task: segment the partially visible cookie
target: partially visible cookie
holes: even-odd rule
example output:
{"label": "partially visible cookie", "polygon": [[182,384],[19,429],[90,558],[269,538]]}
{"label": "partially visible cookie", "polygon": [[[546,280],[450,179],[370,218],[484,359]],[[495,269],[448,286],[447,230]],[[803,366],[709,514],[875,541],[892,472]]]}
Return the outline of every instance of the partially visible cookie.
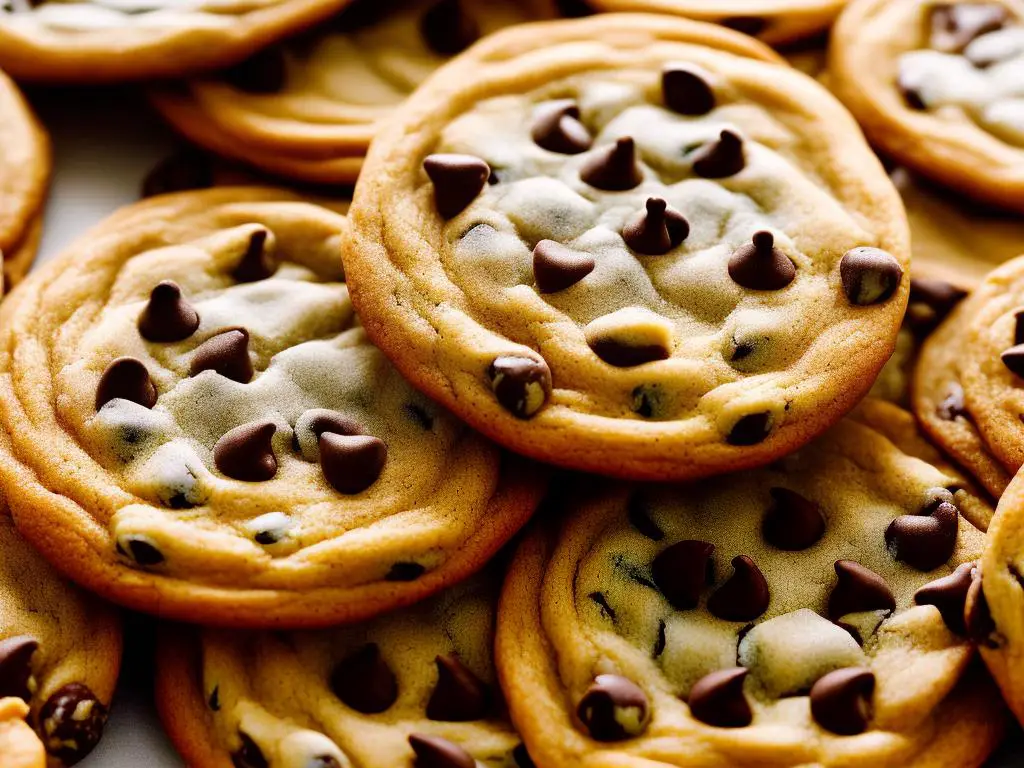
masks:
{"label": "partially visible cookie", "polygon": [[22,699],[15,697],[0,698],[0,753],[3,757],[5,768],[46,768],[46,756],[44,747],[38,736],[25,721],[29,713],[29,707]]}

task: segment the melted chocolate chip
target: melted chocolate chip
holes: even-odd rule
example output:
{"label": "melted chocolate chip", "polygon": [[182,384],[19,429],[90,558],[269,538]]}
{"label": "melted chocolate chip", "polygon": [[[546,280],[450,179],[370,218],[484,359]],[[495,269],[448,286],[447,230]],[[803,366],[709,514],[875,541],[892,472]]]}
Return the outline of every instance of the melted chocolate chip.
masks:
{"label": "melted chocolate chip", "polygon": [[965,396],[962,386],[956,382],[952,382],[947,395],[937,408],[937,413],[940,418],[947,421],[955,420],[956,418],[967,414],[965,402]]}
{"label": "melted chocolate chip", "polygon": [[439,214],[446,219],[451,219],[467,208],[480,193],[486,184],[491,172],[490,168],[486,162],[474,156],[455,154],[435,154],[427,157],[422,166],[433,184],[435,203]]}
{"label": "melted chocolate chip", "polygon": [[749,414],[740,418],[735,424],[726,439],[729,444],[735,446],[751,446],[762,442],[769,436],[772,426],[772,418],[770,412]]}
{"label": "melted chocolate chip", "polygon": [[486,685],[455,656],[438,656],[435,660],[438,671],[438,681],[428,703],[426,713],[428,718],[435,721],[458,722],[465,722],[483,719],[487,715],[490,699],[490,693]]}
{"label": "melted chocolate chip", "polygon": [[897,78],[897,87],[907,106],[911,109],[918,111],[923,111],[927,109],[927,106],[922,95],[915,85],[911,82],[904,72],[900,72]]}
{"label": "melted chocolate chip", "polygon": [[689,610],[697,607],[701,595],[714,581],[715,577],[713,555],[715,548],[713,544],[697,540],[684,540],[673,545],[664,550],[653,560],[651,569],[654,582],[671,605],[680,610]]}
{"label": "melted chocolate chip", "polygon": [[750,724],[753,716],[751,708],[743,692],[743,686],[749,670],[740,667],[712,672],[702,677],[691,689],[688,700],[691,716],[703,723],[717,727],[728,728],[744,727]]}
{"label": "melted chocolate chip", "polygon": [[692,158],[693,170],[700,177],[713,179],[726,178],[737,174],[745,168],[745,157],[743,141],[737,134],[729,130],[723,130],[718,139],[707,143],[695,151]]}
{"label": "melted chocolate chip", "polygon": [[410,582],[416,580],[426,572],[426,568],[422,564],[411,562],[400,562],[393,565],[385,577],[386,581],[399,582]]}
{"label": "melted chocolate chip", "polygon": [[752,621],[764,613],[767,609],[770,602],[770,591],[766,580],[752,559],[742,554],[731,561],[735,573],[711,595],[707,603],[707,608],[712,615],[727,621]]}
{"label": "melted chocolate chip", "polygon": [[196,376],[208,369],[224,377],[240,383],[248,383],[255,374],[249,352],[249,335],[247,329],[237,328],[221,332],[211,337],[198,346],[194,352],[190,365],[190,376]]}
{"label": "melted chocolate chip", "polygon": [[1015,318],[1014,345],[1024,344],[1024,310],[1016,311]]}
{"label": "melted chocolate chip", "polygon": [[950,53],[959,53],[974,40],[984,34],[1001,29],[1009,19],[1008,9],[999,3],[971,3],[956,2],[937,4],[932,8],[930,20],[931,24],[930,46],[934,49]]}
{"label": "melted chocolate chip", "polygon": [[232,274],[233,278],[240,283],[247,283],[260,281],[268,278],[275,274],[278,267],[267,246],[268,230],[263,229],[253,231],[248,244]]}
{"label": "melted chocolate chip", "polygon": [[670,109],[680,114],[691,116],[705,115],[717,106],[713,89],[703,74],[695,68],[679,64],[675,64],[662,72],[662,89],[665,105]]}
{"label": "melted chocolate chip", "polygon": [[1024,344],[1018,344],[1003,352],[1000,357],[1001,361],[1008,370],[1016,376],[1020,377],[1024,377]]}
{"label": "melted chocolate chip", "polygon": [[337,664],[331,674],[330,681],[331,690],[345,705],[362,714],[377,714],[387,711],[398,699],[398,686],[396,677],[381,655],[379,648],[376,644],[369,644],[347,656]]}
{"label": "melted chocolate chip", "polygon": [[432,736],[413,734],[407,738],[416,756],[414,763],[414,768],[476,768],[476,762],[472,756],[459,746],[443,738]]}
{"label": "melted chocolate chip", "polygon": [[361,425],[354,419],[338,412],[318,413],[309,423],[309,429],[319,439],[323,433],[329,432],[341,435],[361,435],[365,434]]}
{"label": "melted chocolate chip", "polygon": [[983,581],[975,568],[972,572],[972,581],[966,596],[964,615],[965,626],[968,638],[977,644],[989,647],[997,647],[993,638],[996,628],[988,603],[983,590]]}
{"label": "melted chocolate chip", "polygon": [[0,642],[0,698],[9,697],[16,697],[28,702],[31,696],[29,688],[29,681],[32,674],[31,663],[31,658],[39,646],[39,642],[34,638],[26,635],[21,635],[6,638]]}
{"label": "melted chocolate chip", "polygon": [[892,255],[880,249],[868,247],[860,247],[848,251],[840,261],[840,276],[845,294],[851,303],[858,306],[876,305],[885,302],[896,292],[903,275],[903,269]]}
{"label": "melted chocolate chip", "polygon": [[721,24],[730,29],[752,36],[757,36],[763,32],[767,27],[768,23],[764,18],[753,16],[733,16],[721,20]]}
{"label": "melted chocolate chip", "polygon": [[938,609],[944,622],[951,631],[965,637],[967,632],[964,617],[967,595],[973,579],[972,574],[975,563],[965,563],[958,566],[953,573],[933,581],[917,590],[914,595],[914,602],[919,605],[933,605]]}
{"label": "melted chocolate chip", "polygon": [[161,161],[148,173],[143,182],[141,193],[142,198],[171,193],[210,188],[214,183],[213,169],[208,155],[192,148],[184,148]]}
{"label": "melted chocolate chip", "polygon": [[649,717],[649,702],[645,692],[629,679],[616,674],[604,674],[597,677],[581,699],[577,709],[578,717],[593,739],[600,742],[620,741],[640,735],[646,728]]}
{"label": "melted chocolate chip", "polygon": [[598,189],[609,191],[625,191],[636,187],[643,181],[643,174],[637,162],[637,154],[634,140],[628,137],[624,137],[617,140],[615,144],[597,149],[580,169],[580,177],[586,183]]}
{"label": "melted chocolate chip", "polygon": [[422,17],[420,27],[424,40],[434,52],[443,56],[454,56],[472,45],[480,36],[480,28],[475,19],[467,13],[461,0],[438,0]]}
{"label": "melted chocolate chip", "polygon": [[930,571],[945,563],[952,555],[956,545],[959,517],[958,509],[947,500],[939,500],[924,509],[920,514],[899,516],[892,521],[885,532],[885,540],[890,552],[894,558],[920,571]]}
{"label": "melted chocolate chip", "polygon": [[767,231],[759,231],[753,235],[752,242],[739,247],[730,258],[728,266],[729,274],[733,281],[745,288],[753,290],[779,290],[789,285],[796,277],[796,267],[789,258],[774,246],[774,235]]}
{"label": "melted chocolate chip", "polygon": [[848,560],[838,560],[834,565],[838,580],[829,597],[828,606],[828,618],[835,620],[852,613],[877,610],[886,610],[890,611],[895,609],[895,599],[889,587],[882,577],[858,563]]}
{"label": "melted chocolate chip", "polygon": [[278,427],[271,421],[261,421],[242,425],[231,430],[220,438],[214,448],[214,462],[217,469],[229,478],[249,482],[257,482],[269,480],[276,474],[278,465],[272,446],[272,440]]}
{"label": "melted chocolate chip", "polygon": [[231,755],[232,762],[235,768],[269,768],[268,762],[259,747],[252,738],[243,732],[239,732],[239,737],[241,744],[240,748]]}
{"label": "melted chocolate chip", "polygon": [[600,592],[593,592],[588,596],[598,607],[603,617],[614,623],[617,618],[617,614],[610,605],[605,595]]}
{"label": "melted chocolate chip", "polygon": [[603,336],[589,339],[588,343],[593,352],[603,361],[613,366],[623,368],[633,367],[656,361],[667,359],[672,351],[662,344],[647,344],[635,345],[615,337]]}
{"label": "melted chocolate chip", "polygon": [[871,699],[875,686],[875,675],[867,668],[846,668],[833,671],[820,678],[813,686],[810,693],[811,712],[814,719],[822,728],[840,735],[855,735],[865,731],[871,716]]}
{"label": "melted chocolate chip", "polygon": [[223,71],[222,76],[225,82],[237,89],[252,94],[271,94],[280,92],[285,86],[287,79],[287,66],[283,49],[279,46],[271,46],[260,51],[246,60]]}
{"label": "melted chocolate chip", "polygon": [[680,245],[689,234],[690,224],[680,212],[668,206],[663,198],[652,197],[647,200],[644,210],[637,213],[627,222],[622,231],[623,240],[635,252],[646,255],[663,255]]}
{"label": "melted chocolate chip", "polygon": [[215,686],[208,699],[208,706],[211,711],[217,712],[221,710],[221,705],[219,695],[219,686]]}
{"label": "melted chocolate chip", "polygon": [[528,419],[535,415],[544,405],[551,394],[552,384],[550,369],[544,361],[531,358],[515,356],[504,356],[495,359],[489,368],[488,375],[492,390],[501,406],[518,418]]}
{"label": "melted chocolate chip", "polygon": [[326,431],[320,435],[318,442],[321,468],[325,477],[332,487],[344,494],[357,494],[364,491],[376,482],[383,470],[387,457],[387,445],[376,437],[365,435],[344,435]]}
{"label": "melted chocolate chip", "polygon": [[97,411],[110,401],[116,399],[124,399],[138,404],[151,409],[157,401],[157,392],[144,363],[136,358],[128,357],[119,357],[109,364],[101,377],[97,388],[95,405]]}
{"label": "melted chocolate chip", "polygon": [[139,565],[145,567],[151,567],[163,563],[166,559],[157,547],[145,539],[130,536],[125,538],[118,544],[122,551]]}
{"label": "melted chocolate chip", "polygon": [[197,312],[183,296],[180,288],[174,281],[167,280],[159,282],[151,292],[149,301],[138,318],[138,328],[142,337],[152,342],[174,342],[183,340],[192,335],[199,326],[200,320]]}
{"label": "melted chocolate chip", "polygon": [[930,334],[966,296],[967,292],[943,280],[924,278],[911,278],[909,300],[906,321],[908,326],[920,339]]}
{"label": "melted chocolate chip", "polygon": [[70,683],[55,691],[41,708],[38,717],[47,752],[67,765],[74,765],[91,752],[100,740],[108,715],[107,708],[99,701],[88,687],[79,683]]}
{"label": "melted chocolate chip", "polygon": [[639,493],[634,493],[630,498],[627,505],[627,512],[630,523],[643,535],[653,541],[662,541],[665,535],[661,528],[651,518],[649,510],[645,500]]}
{"label": "melted chocolate chip", "polygon": [[797,493],[787,488],[776,487],[769,490],[774,502],[762,521],[762,533],[766,541],[776,548],[787,551],[802,551],[816,544],[825,532],[825,521],[819,506]]}
{"label": "melted chocolate chip", "polygon": [[541,240],[535,247],[533,253],[533,270],[539,293],[552,293],[564,290],[574,285],[591,273],[597,263],[592,255],[570,249],[552,240]]}
{"label": "melted chocolate chip", "polygon": [[588,130],[580,121],[580,111],[575,101],[567,100],[555,101],[545,105],[539,110],[531,132],[532,139],[538,146],[553,152],[570,155],[580,154],[590,149],[593,143],[593,139]]}

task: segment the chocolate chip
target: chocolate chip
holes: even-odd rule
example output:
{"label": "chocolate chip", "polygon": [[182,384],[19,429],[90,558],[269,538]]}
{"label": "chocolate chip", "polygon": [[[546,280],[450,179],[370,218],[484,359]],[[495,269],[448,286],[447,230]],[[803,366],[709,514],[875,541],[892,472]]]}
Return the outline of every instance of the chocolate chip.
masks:
{"label": "chocolate chip", "polygon": [[107,708],[99,701],[88,687],[79,683],[68,683],[51,695],[39,712],[40,731],[48,753],[69,766],[80,761],[91,752],[100,740],[108,715]]}
{"label": "chocolate chip", "polygon": [[417,403],[410,403],[404,406],[404,412],[421,427],[424,431],[431,431],[434,424],[434,418],[425,407]]}
{"label": "chocolate chip", "polygon": [[210,188],[214,183],[213,169],[208,155],[192,148],[185,148],[160,161],[146,176],[142,184],[141,197],[146,198],[164,194]]}
{"label": "chocolate chip", "polygon": [[398,700],[398,686],[396,677],[381,655],[379,648],[376,644],[368,644],[348,656],[337,664],[331,673],[330,686],[334,694],[348,707],[363,714],[377,714],[385,712]]}
{"label": "chocolate chip", "polygon": [[387,457],[387,445],[377,437],[365,435],[343,435],[332,432],[325,432],[320,435],[318,442],[321,468],[326,479],[339,492],[352,495],[363,492],[375,483],[383,470]]}
{"label": "chocolate chip", "polygon": [[871,716],[871,699],[875,686],[875,675],[867,668],[846,668],[833,671],[820,678],[812,687],[810,693],[811,712],[814,719],[822,728],[840,735],[855,735],[865,731]]}
{"label": "chocolate chip", "polygon": [[1020,310],[1015,313],[1015,320],[1014,343],[1015,345],[1024,344],[1024,310]]}
{"label": "chocolate chip", "polygon": [[840,276],[845,294],[852,304],[860,306],[879,304],[885,302],[896,292],[903,275],[903,269],[892,255],[880,249],[868,247],[860,247],[848,251],[840,261]]}
{"label": "chocolate chip", "polygon": [[718,618],[728,621],[751,621],[764,613],[767,609],[770,602],[770,591],[764,576],[750,557],[741,554],[732,560],[734,574],[712,594],[707,603],[707,607],[710,613]]}
{"label": "chocolate chip", "polygon": [[1018,344],[1003,352],[1000,357],[1005,367],[1016,376],[1020,377],[1024,377],[1024,344]]}
{"label": "chocolate chip", "polygon": [[422,564],[411,562],[400,562],[393,565],[385,577],[386,581],[399,582],[410,582],[416,580],[426,572],[426,568]]}
{"label": "chocolate chip", "polygon": [[787,551],[802,551],[816,544],[825,532],[825,521],[819,506],[797,493],[787,488],[776,487],[769,490],[773,501],[762,522],[762,533],[766,541],[776,548]]}
{"label": "chocolate chip", "polygon": [[6,638],[0,642],[0,698],[9,697],[16,697],[28,702],[31,696],[29,681],[32,675],[31,658],[39,646],[39,642],[34,638],[26,635],[21,635]]}
{"label": "chocolate chip", "polygon": [[543,360],[517,356],[504,356],[494,359],[488,370],[488,378],[497,400],[504,408],[518,418],[528,419],[535,415],[545,404],[552,391],[551,371]]}
{"label": "chocolate chip", "polygon": [[562,16],[568,18],[580,18],[592,15],[596,13],[586,0],[555,0],[555,4]]}
{"label": "chocolate chip", "polygon": [[240,283],[247,283],[260,281],[268,278],[276,273],[278,266],[267,246],[268,230],[262,229],[253,232],[239,262],[232,273],[233,278]]}
{"label": "chocolate chip", "polygon": [[627,222],[622,231],[623,240],[635,252],[646,255],[663,255],[680,245],[688,236],[690,229],[689,223],[680,212],[668,206],[663,198],[652,197],[647,200],[644,211],[638,212]]}
{"label": "chocolate chip", "polygon": [[183,340],[192,335],[199,326],[200,320],[197,312],[182,295],[181,289],[174,281],[167,280],[159,282],[151,292],[149,301],[138,318],[138,328],[142,337],[152,342],[174,342]]}
{"label": "chocolate chip", "polygon": [[943,280],[924,278],[911,278],[909,300],[906,318],[907,326],[920,338],[929,335],[966,296],[967,292]]}
{"label": "chocolate chip", "polygon": [[235,768],[269,768],[269,764],[259,747],[252,738],[243,732],[239,732],[239,738],[241,743],[241,747],[231,755],[232,762]]}
{"label": "chocolate chip", "polygon": [[937,608],[944,622],[951,631],[958,635],[965,636],[967,632],[964,617],[967,595],[973,579],[972,574],[975,563],[965,563],[958,566],[953,573],[931,582],[917,590],[914,595],[914,603],[920,605],[932,605]]}
{"label": "chocolate chip", "polygon": [[764,18],[753,16],[733,16],[721,20],[721,24],[730,29],[752,36],[756,36],[762,33],[767,27],[768,23]]}
{"label": "chocolate chip", "polygon": [[439,737],[416,734],[412,734],[407,738],[416,756],[413,764],[414,768],[476,768],[476,762],[472,756],[459,746],[445,739]]}
{"label": "chocolate chip", "polygon": [[598,189],[609,191],[625,191],[636,187],[643,181],[643,174],[637,162],[637,154],[634,140],[628,136],[617,140],[615,144],[599,148],[583,165],[580,170],[580,177],[586,183]]}
{"label": "chocolate chip", "polygon": [[627,504],[627,512],[630,523],[643,535],[653,541],[662,541],[665,535],[661,528],[652,520],[646,501],[639,493],[634,493],[630,498]]}
{"label": "chocolate chip", "polygon": [[771,432],[772,424],[772,418],[769,412],[751,414],[741,417],[734,425],[726,439],[729,444],[735,446],[751,446],[763,442]]}
{"label": "chocolate chip", "polygon": [[282,91],[287,81],[287,67],[283,48],[279,46],[271,46],[260,51],[246,60],[223,71],[221,77],[230,85],[239,90],[252,94],[273,94]]}
{"label": "chocolate chip", "polygon": [[949,392],[937,408],[937,413],[940,418],[947,421],[954,421],[957,417],[966,415],[965,395],[962,386],[957,382],[952,382],[949,388]]}
{"label": "chocolate chip", "polygon": [[361,425],[354,419],[341,413],[332,411],[314,411],[315,415],[309,422],[309,430],[319,439],[323,433],[329,432],[341,435],[361,435],[365,434]]}
{"label": "chocolate chip", "polygon": [[890,552],[896,560],[903,562],[920,571],[931,571],[949,560],[956,546],[959,517],[958,509],[948,500],[936,500],[918,514],[899,516],[891,522],[885,533],[885,541]]}
{"label": "chocolate chip", "polygon": [[531,133],[532,139],[538,146],[553,152],[570,155],[580,154],[590,149],[593,143],[593,139],[588,130],[580,121],[580,111],[576,102],[567,99],[550,102],[539,109]]}
{"label": "chocolate chip", "polygon": [[535,247],[533,253],[533,270],[539,293],[553,293],[571,287],[591,273],[595,267],[595,260],[592,255],[570,249],[552,240],[541,240]]}
{"label": "chocolate chip", "polygon": [[879,610],[886,610],[890,611],[895,609],[895,600],[891,591],[882,577],[858,563],[848,560],[838,560],[834,565],[838,580],[829,597],[828,606],[828,618],[835,620],[852,613]]}
{"label": "chocolate chip", "polygon": [[605,595],[600,592],[592,592],[588,597],[597,605],[603,617],[614,623],[617,618],[617,614],[610,605]]}
{"label": "chocolate chip", "polygon": [[751,708],[743,692],[744,681],[749,671],[741,667],[713,672],[704,676],[693,685],[687,702],[690,709],[690,713],[696,720],[715,727],[730,728],[745,727],[751,723],[753,716]]}
{"label": "chocolate chip", "polygon": [[993,637],[996,627],[986,598],[983,589],[983,581],[976,569],[972,571],[972,581],[968,589],[965,601],[964,618],[967,635],[973,642],[990,647],[996,647]]}
{"label": "chocolate chip", "polygon": [[660,618],[659,623],[657,640],[653,649],[653,657],[658,658],[663,654],[667,644],[667,629],[666,622]]}
{"label": "chocolate chip", "polygon": [[612,336],[596,336],[587,340],[593,352],[603,361],[613,366],[623,368],[633,367],[656,361],[667,359],[672,351],[661,343],[633,345],[626,340]]}
{"label": "chocolate chip", "polygon": [[906,73],[900,72],[897,78],[897,87],[907,106],[912,109],[918,111],[923,111],[927,109],[927,106],[922,95],[914,82],[908,79]]}
{"label": "chocolate chip", "polygon": [[745,288],[753,290],[779,290],[790,284],[796,276],[796,268],[792,260],[775,247],[773,234],[768,231],[759,231],[753,235],[752,241],[738,248],[730,258],[728,266],[729,274],[733,281]]}
{"label": "chocolate chip", "polygon": [[646,728],[649,718],[649,702],[645,692],[629,679],[616,674],[605,674],[597,676],[581,699],[577,709],[578,717],[593,739],[600,742],[620,741],[640,735]]}
{"label": "chocolate chip", "polygon": [[194,352],[190,365],[190,376],[196,376],[206,370],[211,370],[224,377],[240,383],[248,383],[255,374],[249,352],[249,335],[246,329],[236,328],[221,332],[211,337],[198,346]]}
{"label": "chocolate chip", "polygon": [[713,555],[715,548],[713,544],[698,540],[684,540],[673,545],[664,550],[653,560],[651,569],[654,582],[671,605],[680,610],[690,610],[698,605],[701,594],[714,582],[715,574]]}
{"label": "chocolate chip", "polygon": [[433,184],[435,204],[440,215],[446,219],[453,218],[464,210],[473,202],[483,189],[491,172],[487,163],[475,156],[456,154],[435,154],[427,157],[424,163],[424,169]]}
{"label": "chocolate chip", "polygon": [[662,74],[662,86],[663,98],[666,106],[677,113],[689,116],[698,116],[707,114],[717,105],[714,91],[702,72],[693,67],[674,63],[670,68],[665,69]]}
{"label": "chocolate chip", "polygon": [[462,0],[438,0],[423,16],[420,23],[420,29],[424,39],[434,52],[443,56],[454,56],[472,45],[480,36],[480,28],[475,19],[464,10]]}
{"label": "chocolate chip", "polygon": [[661,411],[662,391],[660,385],[641,385],[634,388],[631,394],[631,408],[634,413],[644,418],[651,418]]}
{"label": "chocolate chip", "polygon": [[1001,29],[1009,19],[1008,9],[999,3],[957,3],[936,4],[932,9],[930,18],[931,26],[930,46],[934,49],[949,53],[958,53],[968,46],[973,40],[984,34]]}
{"label": "chocolate chip", "polygon": [[722,130],[718,139],[705,144],[694,152],[692,159],[693,170],[699,177],[716,179],[729,177],[739,173],[745,168],[745,158],[743,141],[735,132],[728,130]]}
{"label": "chocolate chip", "polygon": [[435,660],[438,671],[438,681],[428,703],[426,713],[428,718],[435,721],[456,722],[466,722],[483,719],[487,715],[490,699],[490,693],[486,685],[455,656],[438,656]]}
{"label": "chocolate chip", "polygon": [[165,562],[165,557],[155,545],[143,538],[130,536],[125,536],[118,543],[121,552],[127,555],[139,565],[145,567],[151,567]]}
{"label": "chocolate chip", "polygon": [[219,693],[219,686],[215,686],[208,699],[208,706],[211,711],[218,712],[221,708]]}
{"label": "chocolate chip", "polygon": [[272,446],[272,440],[278,427],[271,421],[260,421],[242,425],[229,431],[218,440],[214,448],[214,463],[218,470],[229,478],[242,481],[257,482],[269,480],[276,474],[278,465]]}
{"label": "chocolate chip", "polygon": [[517,768],[536,768],[535,764],[527,751],[525,744],[522,743],[513,749],[512,754],[512,759],[516,767]]}
{"label": "chocolate chip", "polygon": [[157,401],[157,392],[144,363],[136,358],[128,357],[120,357],[110,363],[101,377],[97,388],[95,404],[97,411],[110,401],[116,399],[124,399],[138,404],[151,409]]}

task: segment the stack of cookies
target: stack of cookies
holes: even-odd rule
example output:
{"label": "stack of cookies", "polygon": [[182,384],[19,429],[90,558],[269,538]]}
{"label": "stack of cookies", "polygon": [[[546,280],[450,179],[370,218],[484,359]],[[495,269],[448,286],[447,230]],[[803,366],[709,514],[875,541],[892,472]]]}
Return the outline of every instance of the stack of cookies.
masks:
{"label": "stack of cookies", "polygon": [[[17,80],[72,83],[144,80],[153,106],[194,145],[159,166],[144,184],[147,199],[117,212],[25,278],[0,308],[0,767],[73,766],[99,742],[118,674],[123,636],[116,604],[159,617],[155,701],[169,735],[189,767],[214,768],[551,768],[981,766],[1000,743],[1013,714],[1024,720],[1024,267],[1024,4],[1019,0],[494,0],[278,0],[171,3],[140,0],[9,0],[0,10],[0,66]],[[47,140],[12,83],[0,77],[0,242],[9,279],[17,283],[32,260],[49,168]]]}

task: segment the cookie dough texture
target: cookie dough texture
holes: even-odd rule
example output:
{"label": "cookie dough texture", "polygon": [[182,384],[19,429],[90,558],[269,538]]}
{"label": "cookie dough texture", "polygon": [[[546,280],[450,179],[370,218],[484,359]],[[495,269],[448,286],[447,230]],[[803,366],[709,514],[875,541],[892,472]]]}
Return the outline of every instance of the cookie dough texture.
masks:
{"label": "cookie dough texture", "polygon": [[[414,766],[475,766],[479,768],[531,768],[520,755],[522,747],[509,722],[496,681],[492,649],[498,578],[476,578],[412,607],[347,628],[281,634],[191,630],[182,637],[169,634],[158,655],[157,701],[166,727],[181,755],[195,768],[229,768],[234,765],[288,768],[318,765],[352,768],[410,768]],[[452,754],[469,756],[469,762],[416,761],[410,737],[444,740]]]}
{"label": "cookie dough texture", "polygon": [[862,125],[869,139],[887,154],[921,174],[973,198],[1019,212],[1024,211],[1024,45],[1024,4],[1018,0],[970,0],[949,3],[932,0],[853,0],[837,22],[832,35],[829,78],[832,87]]}
{"label": "cookie dough texture", "polygon": [[[68,583],[38,555],[18,533],[5,511],[0,516],[0,752],[5,768],[56,768],[73,765],[87,755],[100,739],[110,706],[120,666],[122,642],[119,612]],[[35,735],[23,724],[26,719],[35,731]]]}
{"label": "cookie dough texture", "polygon": [[[538,767],[620,766],[844,765],[980,766],[1001,736],[1001,703],[968,670],[973,651],[963,627],[964,594],[948,587],[949,577],[970,581],[970,563],[980,556],[984,536],[953,510],[959,505],[955,478],[902,450],[854,413],[808,446],[766,468],[680,486],[575,488],[564,494],[565,518],[540,521],[521,545],[507,578],[499,611],[496,659],[514,721]],[[934,524],[938,515],[950,536],[926,564],[911,553],[911,542]]]}
{"label": "cookie dough texture", "polygon": [[756,41],[717,26],[661,16],[610,15],[521,27],[491,37],[439,72],[375,139],[353,203],[352,251],[348,263],[354,298],[370,334],[409,380],[485,433],[515,450],[559,464],[608,474],[655,479],[693,477],[762,463],[796,448],[835,421],[859,399],[892,351],[908,292],[909,235],[899,198],[846,112],[817,83],[786,66]]}
{"label": "cookie dough texture", "polygon": [[359,0],[349,10],[294,39],[263,51],[224,76],[192,80],[180,86],[156,88],[151,94],[154,105],[185,137],[213,151],[280,176],[324,184],[354,183],[368,146],[380,122],[441,64],[481,36],[513,24],[556,16],[553,0],[399,0],[387,3]]}
{"label": "cookie dough texture", "polygon": [[165,0],[42,0],[3,0],[0,4],[0,67],[18,79],[52,82],[97,83],[132,81],[160,77],[177,77],[234,64],[267,45],[341,10],[350,0],[202,0],[186,4]]}
{"label": "cookie dough texture", "polygon": [[538,474],[476,435],[407,385],[367,339],[349,302],[341,258],[345,217],[273,189],[228,188],[160,197],[122,209],[32,276],[3,311],[3,353],[0,362],[0,420],[4,425],[0,479],[19,528],[60,570],[111,600],[165,616],[217,624],[315,626],[362,618],[423,598],[479,568],[530,516],[542,491]]}

